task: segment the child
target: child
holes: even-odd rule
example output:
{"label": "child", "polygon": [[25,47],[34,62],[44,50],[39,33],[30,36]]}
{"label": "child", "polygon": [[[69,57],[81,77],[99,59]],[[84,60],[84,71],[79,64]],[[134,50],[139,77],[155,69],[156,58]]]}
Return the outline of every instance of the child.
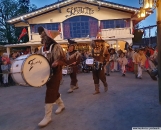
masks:
{"label": "child", "polygon": [[125,53],[123,51],[120,55],[120,56],[117,60],[120,66],[122,72],[122,76],[125,76],[125,66],[128,62],[127,58],[125,57]]}
{"label": "child", "polygon": [[137,78],[140,79],[142,79],[142,72],[144,68],[146,59],[146,57],[144,53],[144,49],[141,48],[138,53],[140,55],[137,56],[138,66],[138,74]]}
{"label": "child", "polygon": [[3,65],[1,65],[1,69],[3,74],[3,80],[4,86],[6,86],[7,88],[8,84],[8,78],[9,66],[7,65],[7,61],[3,61]]}
{"label": "child", "polygon": [[138,55],[138,50],[135,50],[134,54],[133,55],[134,71],[135,77],[136,79],[138,75],[138,63],[137,59],[139,54]]}

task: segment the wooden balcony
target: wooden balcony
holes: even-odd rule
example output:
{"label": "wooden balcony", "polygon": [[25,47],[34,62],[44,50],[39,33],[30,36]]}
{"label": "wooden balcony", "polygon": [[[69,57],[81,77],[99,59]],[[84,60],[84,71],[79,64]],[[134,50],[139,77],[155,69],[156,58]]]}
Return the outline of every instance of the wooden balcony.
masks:
{"label": "wooden balcony", "polygon": [[133,38],[133,36],[131,32],[131,29],[129,28],[115,28],[113,29],[103,29],[101,30],[102,36],[102,38],[108,38],[106,39],[110,38],[108,39],[113,38]]}
{"label": "wooden balcony", "polygon": [[[37,33],[33,33],[32,36],[32,40],[29,41],[41,41],[40,35]],[[56,41],[60,41],[64,39],[61,38],[61,35],[58,35],[55,39]]]}

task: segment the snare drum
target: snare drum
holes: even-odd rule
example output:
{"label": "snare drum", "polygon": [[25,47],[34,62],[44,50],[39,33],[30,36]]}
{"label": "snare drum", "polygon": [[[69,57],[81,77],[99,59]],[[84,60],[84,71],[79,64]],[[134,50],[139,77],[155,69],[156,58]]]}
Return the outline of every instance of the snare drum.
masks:
{"label": "snare drum", "polygon": [[67,74],[71,74],[73,71],[72,67],[68,66],[64,66],[66,67],[63,67],[62,72],[62,74],[67,75]]}
{"label": "snare drum", "polygon": [[37,87],[41,87],[42,86],[49,80],[50,74],[51,71],[50,66],[48,61],[44,56],[36,54],[32,54],[34,55],[23,55],[15,59],[11,66],[11,75],[14,81],[19,84],[22,85]]}
{"label": "snare drum", "polygon": [[87,60],[86,58],[86,63],[85,61],[86,65],[91,66],[93,66],[94,62],[94,59],[92,58],[88,58]]}

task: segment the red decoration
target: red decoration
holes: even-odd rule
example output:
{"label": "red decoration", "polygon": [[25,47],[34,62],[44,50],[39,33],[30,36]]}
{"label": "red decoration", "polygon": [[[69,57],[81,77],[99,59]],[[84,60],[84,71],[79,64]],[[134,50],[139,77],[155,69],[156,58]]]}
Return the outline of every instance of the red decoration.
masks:
{"label": "red decoration", "polygon": [[27,32],[26,28],[23,28],[23,29],[19,37],[18,41],[24,36],[28,33]]}

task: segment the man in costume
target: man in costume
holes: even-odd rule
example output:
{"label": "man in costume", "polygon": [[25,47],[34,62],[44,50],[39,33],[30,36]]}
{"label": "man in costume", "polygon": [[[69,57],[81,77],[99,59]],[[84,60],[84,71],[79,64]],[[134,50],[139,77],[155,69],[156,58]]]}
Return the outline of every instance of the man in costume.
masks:
{"label": "man in costume", "polygon": [[107,92],[108,88],[108,85],[106,81],[106,77],[104,73],[104,67],[109,60],[109,56],[110,56],[108,51],[107,48],[106,46],[105,48],[105,41],[101,39],[101,37],[98,33],[97,37],[98,38],[93,41],[92,42],[92,55],[94,59],[93,69],[92,73],[93,71],[93,78],[95,86],[95,92],[93,93],[94,95],[100,93],[99,88],[99,81],[100,79],[103,83],[104,87],[104,91]]}
{"label": "man in costume", "polygon": [[55,112],[55,114],[59,114],[65,107],[63,102],[60,96],[59,90],[60,82],[62,78],[62,66],[64,65],[65,61],[65,53],[64,53],[62,48],[54,39],[58,34],[59,36],[59,32],[55,31],[50,31],[42,27],[38,27],[38,31],[41,38],[41,42],[44,46],[40,49],[40,53],[45,55],[49,62],[52,68],[52,74],[49,80],[46,84],[47,90],[46,89],[45,106],[45,115],[43,119],[38,125],[38,126],[43,127],[47,125],[51,120],[53,105],[56,104],[58,105],[58,109]]}
{"label": "man in costume", "polygon": [[72,67],[73,72],[70,74],[71,81],[70,85],[70,89],[66,92],[70,93],[74,92],[72,91],[79,88],[78,85],[77,75],[78,69],[78,64],[80,63],[81,59],[81,55],[76,49],[75,51],[75,46],[76,42],[72,40],[68,39],[68,43],[69,43],[68,47],[67,58],[67,66],[68,64],[71,68]]}

